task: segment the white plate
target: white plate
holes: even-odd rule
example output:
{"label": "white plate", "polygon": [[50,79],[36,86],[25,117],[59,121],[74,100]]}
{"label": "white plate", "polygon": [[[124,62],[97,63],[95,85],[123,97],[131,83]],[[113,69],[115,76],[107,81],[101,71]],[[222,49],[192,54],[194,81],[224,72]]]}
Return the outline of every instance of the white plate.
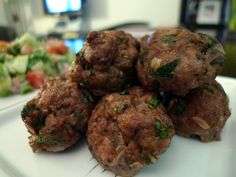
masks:
{"label": "white plate", "polygon": [[[103,171],[103,168],[92,158],[85,141],[80,142],[70,150],[60,153],[45,153],[33,154],[28,144],[28,134],[20,117],[20,111],[23,105],[18,105],[10,110],[0,112],[0,175],[6,177],[6,176],[13,177],[111,177],[115,176],[111,172]],[[198,141],[175,136],[169,149],[161,157],[159,162],[142,170],[138,173],[137,177],[235,177],[236,173],[235,163],[236,155],[236,141],[235,137],[236,133],[236,80],[228,78],[221,77],[217,78],[224,87],[230,99],[230,106],[232,109],[232,114],[226,125],[222,134],[222,142],[202,143]]]}
{"label": "white plate", "polygon": [[30,99],[34,97],[37,93],[39,91],[33,91],[33,92],[23,95],[14,95],[6,97],[0,97],[0,111],[7,109],[15,105],[20,104],[20,103],[25,102]]}

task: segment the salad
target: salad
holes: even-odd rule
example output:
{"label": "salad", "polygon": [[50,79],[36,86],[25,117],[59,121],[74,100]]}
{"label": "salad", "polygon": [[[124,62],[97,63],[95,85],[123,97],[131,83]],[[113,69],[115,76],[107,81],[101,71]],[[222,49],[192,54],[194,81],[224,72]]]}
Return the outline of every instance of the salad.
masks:
{"label": "salad", "polygon": [[25,94],[34,90],[40,87],[44,81],[46,77],[66,74],[68,70],[69,66],[75,58],[74,54],[65,45],[63,41],[55,39],[49,39],[44,41],[40,41],[28,34],[24,34],[24,35],[16,39],[10,43],[4,41],[0,41],[0,97],[6,96],[14,94]]}

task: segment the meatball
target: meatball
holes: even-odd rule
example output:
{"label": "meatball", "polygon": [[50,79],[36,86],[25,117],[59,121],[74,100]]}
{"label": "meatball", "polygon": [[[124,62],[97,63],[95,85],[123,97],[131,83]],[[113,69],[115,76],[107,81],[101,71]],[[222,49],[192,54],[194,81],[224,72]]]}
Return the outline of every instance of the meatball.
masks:
{"label": "meatball", "polygon": [[101,32],[90,32],[87,37],[85,44],[81,50],[77,55],[77,58],[74,62],[71,68],[70,73],[70,78],[74,81],[78,82],[81,87],[88,89],[92,91],[94,95],[99,96],[105,95],[105,94],[110,92],[117,91],[124,88],[128,86],[131,81],[134,70],[134,65],[138,56],[137,40],[128,33],[121,31],[103,31]]}
{"label": "meatball", "polygon": [[145,88],[153,91],[158,90],[170,92],[176,95],[182,96],[188,93],[192,89],[196,88],[206,83],[209,83],[213,81],[222,68],[225,57],[225,53],[221,44],[215,38],[203,34],[190,32],[186,29],[167,29],[157,31],[150,36],[144,36],[141,40],[141,44],[140,55],[136,67],[137,73],[140,81]]}
{"label": "meatball", "polygon": [[223,89],[220,84],[215,81],[213,83],[204,85],[191,91],[190,93],[183,97],[179,97],[173,98],[170,102],[168,110],[168,114],[172,120],[176,130],[176,134],[186,137],[200,138],[201,141],[206,142],[217,140],[220,140],[220,134],[226,122],[230,115],[228,99]]}
{"label": "meatball", "polygon": [[46,81],[41,91],[38,96],[27,103],[24,107],[21,113],[22,118],[30,134],[29,141],[31,147],[34,152],[37,152],[42,150],[54,152],[62,151],[76,143],[83,133],[87,132],[86,131],[87,122],[93,108],[92,97],[87,91],[77,88],[77,84],[72,82],[68,80],[56,78],[51,78]]}
{"label": "meatball", "polygon": [[142,89],[138,87],[133,87],[126,92],[118,93],[114,93],[104,96],[97,105],[94,110],[88,124],[87,137],[89,148],[95,159],[106,169],[113,171],[116,175],[127,176],[131,176],[135,174],[137,170],[142,168],[150,164],[157,162],[159,156],[166,151],[170,144],[174,131],[173,124],[166,114],[164,109],[154,93],[146,92]]}

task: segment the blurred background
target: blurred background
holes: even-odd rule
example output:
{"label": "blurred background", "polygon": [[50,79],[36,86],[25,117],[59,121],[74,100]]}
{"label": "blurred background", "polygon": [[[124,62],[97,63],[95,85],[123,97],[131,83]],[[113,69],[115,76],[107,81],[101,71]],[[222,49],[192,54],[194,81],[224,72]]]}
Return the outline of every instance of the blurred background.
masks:
{"label": "blurred background", "polygon": [[[84,39],[89,31],[119,29],[128,31],[137,37],[151,33],[155,30],[163,28],[176,27],[185,27],[193,31],[205,33],[215,37],[222,42],[226,51],[227,57],[224,69],[221,74],[227,76],[236,77],[236,0],[118,0],[22,0],[0,0],[0,73],[5,72],[4,79],[6,75],[13,76],[31,71],[38,70],[43,67],[47,75],[56,75],[58,71],[65,70],[65,65],[59,65],[60,61],[71,63],[65,59],[63,61],[58,54],[65,54],[68,59],[68,53],[65,46],[73,53],[77,53],[83,45]],[[41,43],[52,55],[47,55],[48,58],[53,58],[53,62],[58,65],[55,71],[51,70],[52,64],[46,59],[41,63],[38,61],[41,56],[46,56],[44,51],[39,56],[39,50],[34,50],[31,48],[40,48],[36,40],[43,41],[52,38],[58,39],[56,42],[52,40],[46,43]],[[11,56],[11,62],[2,64],[2,66],[7,66],[9,71],[5,71],[4,68],[1,69],[1,63]],[[11,55],[1,55],[4,51],[7,44]],[[27,61],[27,67],[22,66],[20,71],[18,67],[22,61]],[[30,54],[30,56],[27,60],[23,55]],[[37,55],[31,56],[34,51]]]}
{"label": "blurred background", "polygon": [[74,39],[79,36],[83,37],[87,32],[92,30],[115,29],[124,29],[135,32],[144,32],[158,28],[175,27],[184,26],[194,31],[198,31],[210,34],[216,37],[223,42],[227,41],[227,37],[236,27],[236,17],[234,17],[234,0],[147,0],[121,0],[117,1],[113,0],[0,0],[0,39],[9,41],[26,32],[38,37],[47,37],[53,36],[61,38],[69,38]]}

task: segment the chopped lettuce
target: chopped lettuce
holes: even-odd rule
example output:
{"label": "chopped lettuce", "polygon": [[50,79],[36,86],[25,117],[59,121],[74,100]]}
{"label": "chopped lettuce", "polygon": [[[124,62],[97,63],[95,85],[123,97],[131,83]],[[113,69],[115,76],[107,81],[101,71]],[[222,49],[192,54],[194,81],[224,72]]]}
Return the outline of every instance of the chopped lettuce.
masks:
{"label": "chopped lettuce", "polygon": [[56,66],[52,59],[48,54],[42,52],[38,52],[29,57],[29,62],[27,68],[28,71],[34,70],[32,71],[39,70],[43,71],[49,76],[54,76],[58,75],[58,71]]}
{"label": "chopped lettuce", "polygon": [[27,67],[27,71],[34,70],[31,68],[39,62],[43,62],[44,63],[48,61],[49,60],[50,60],[48,55],[44,52],[37,52],[35,53],[30,56],[29,57],[29,61]]}
{"label": "chopped lettuce", "polygon": [[32,86],[27,82],[29,81],[25,81],[21,86],[20,88],[20,92],[21,94],[25,94],[31,92],[33,90]]}
{"label": "chopped lettuce", "polygon": [[0,52],[0,63],[4,63],[5,58],[5,54]]}
{"label": "chopped lettuce", "polygon": [[16,56],[17,55],[21,53],[21,51],[22,45],[21,45],[17,43],[9,47],[8,48],[8,52],[11,54]]}
{"label": "chopped lettuce", "polygon": [[0,63],[0,96],[7,96],[11,94],[11,78],[7,70],[4,65]]}
{"label": "chopped lettuce", "polygon": [[76,58],[74,53],[71,51],[69,49],[65,56],[67,61],[67,63],[71,64]]}
{"label": "chopped lettuce", "polygon": [[63,60],[62,60],[58,62],[57,66],[59,73],[63,73],[65,69],[65,64],[66,66],[67,62]]}
{"label": "chopped lettuce", "polygon": [[44,72],[49,76],[54,76],[58,75],[58,71],[57,67],[53,61],[52,60],[48,60],[44,65]]}

